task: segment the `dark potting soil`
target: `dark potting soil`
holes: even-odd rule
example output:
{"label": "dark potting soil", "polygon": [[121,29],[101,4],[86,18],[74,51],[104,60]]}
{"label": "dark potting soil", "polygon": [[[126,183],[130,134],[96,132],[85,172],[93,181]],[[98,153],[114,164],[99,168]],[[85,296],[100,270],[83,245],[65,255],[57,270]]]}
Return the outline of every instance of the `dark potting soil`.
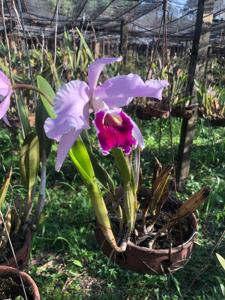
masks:
{"label": "dark potting soil", "polygon": [[[167,249],[171,247],[176,247],[186,242],[191,236],[191,229],[187,218],[181,220],[176,224],[172,226],[165,232],[164,232],[157,237],[153,243],[155,237],[158,232],[166,222],[165,220],[170,218],[171,214],[167,212],[162,211],[162,212],[154,226],[152,230],[147,234],[143,234],[143,226],[139,223],[137,223],[135,229],[135,233],[132,234],[131,241],[137,245],[144,247],[151,247],[154,249]],[[147,227],[151,224],[151,218],[148,218],[146,223]]]}
{"label": "dark potting soil", "polygon": [[[193,233],[193,229],[190,223],[190,217],[188,216],[180,220],[175,224],[170,227],[166,231],[162,233],[157,236],[158,231],[170,220],[171,220],[171,216],[175,214],[178,208],[181,204],[176,200],[170,199],[172,201],[167,201],[162,208],[156,222],[153,227],[150,231],[146,233],[145,231],[140,217],[136,221],[135,229],[132,234],[130,240],[136,245],[149,248],[156,249],[166,249],[179,246],[183,244],[189,240]],[[113,221],[113,230],[115,233],[119,231],[119,226],[118,221],[116,222]],[[152,219],[149,215],[146,220],[146,229],[152,224]]]}
{"label": "dark potting soil", "polygon": [[[0,278],[0,300],[5,300],[5,299],[9,300],[13,300],[17,297],[21,295],[22,299],[26,299],[24,293],[20,279],[17,275],[11,275],[9,276]],[[32,288],[28,287],[24,284],[27,298],[29,300],[34,300]]]}
{"label": "dark potting soil", "polygon": [[[11,236],[10,236],[14,251],[15,252],[16,252],[20,249],[21,249],[24,243],[26,237],[26,233],[25,231],[21,229],[18,233]],[[0,263],[4,263],[5,262],[10,258],[13,256],[13,255],[9,242],[8,242],[5,248],[5,249],[0,250]]]}

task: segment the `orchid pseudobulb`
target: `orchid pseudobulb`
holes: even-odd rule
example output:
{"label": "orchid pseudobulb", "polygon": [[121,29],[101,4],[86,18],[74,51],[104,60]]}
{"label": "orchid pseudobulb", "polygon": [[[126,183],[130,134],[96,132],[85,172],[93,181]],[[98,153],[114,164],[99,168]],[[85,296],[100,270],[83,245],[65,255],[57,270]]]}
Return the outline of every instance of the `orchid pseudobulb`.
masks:
{"label": "orchid pseudobulb", "polygon": [[48,118],[45,123],[44,128],[48,137],[59,142],[56,164],[56,170],[60,170],[62,164],[66,157],[68,152],[82,131],[89,127],[89,115],[92,110],[95,114],[95,120],[94,122],[98,132],[98,137],[103,154],[107,154],[113,147],[121,147],[126,154],[130,153],[131,147],[139,145],[140,147],[144,146],[143,138],[140,131],[134,121],[125,114],[120,108],[129,104],[134,97],[153,97],[157,99],[161,99],[163,88],[168,86],[167,80],[151,80],[144,82],[137,74],[120,75],[107,80],[102,84],[97,86],[98,79],[105,65],[122,61],[121,57],[118,58],[106,58],[98,59],[89,66],[88,71],[88,84],[79,80],[74,80],[62,86],[57,93],[55,99],[55,112],[58,118],[54,119]]}

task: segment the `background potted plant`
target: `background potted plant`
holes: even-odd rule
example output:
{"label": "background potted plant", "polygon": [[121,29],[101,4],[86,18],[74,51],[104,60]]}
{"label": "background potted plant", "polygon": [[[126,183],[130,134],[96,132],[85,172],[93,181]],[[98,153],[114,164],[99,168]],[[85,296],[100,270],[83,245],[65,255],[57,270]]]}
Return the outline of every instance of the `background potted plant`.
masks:
{"label": "background potted plant", "polygon": [[[36,78],[39,88],[25,84],[16,84],[12,85],[6,75],[0,72],[0,82],[1,86],[0,93],[3,98],[0,109],[0,117],[4,120],[7,125],[10,125],[6,113],[10,105],[10,100],[14,91],[18,89],[32,89],[38,91],[46,103],[45,108],[41,102],[38,103],[36,109],[36,122],[30,123],[28,110],[24,103],[15,98],[17,105],[17,110],[20,127],[21,137],[21,145],[16,150],[19,154],[19,175],[25,191],[15,197],[12,192],[9,206],[6,202],[6,213],[1,215],[1,221],[2,229],[0,235],[0,253],[1,259],[0,263],[6,265],[23,268],[28,259],[31,246],[32,230],[36,229],[40,215],[43,209],[45,201],[46,169],[47,157],[50,151],[50,142],[46,137],[43,129],[43,125],[46,118],[51,95],[51,87],[46,84],[45,80],[40,77]],[[9,186],[12,170],[11,170],[8,175],[2,188],[1,199],[1,210]],[[36,190],[38,183],[38,178],[40,170],[40,189],[36,207],[34,209],[33,201],[36,195]],[[47,90],[48,96],[41,91],[43,88]],[[12,252],[13,248],[15,252],[14,256]]]}
{"label": "background potted plant", "polygon": [[[97,60],[88,67],[88,86],[84,81],[74,80],[64,85],[60,88],[55,97],[54,111],[57,117],[47,119],[44,126],[47,136],[59,142],[56,163],[56,171],[60,169],[68,153],[86,185],[95,212],[97,223],[97,238],[104,252],[111,257],[113,252],[117,253],[116,261],[129,261],[128,256],[132,251],[136,251],[140,246],[135,245],[135,234],[141,239],[148,234],[148,239],[155,241],[157,237],[165,236],[174,225],[178,223],[180,219],[185,218],[185,223],[184,227],[188,227],[188,238],[183,240],[180,245],[176,245],[177,249],[172,245],[162,253],[163,257],[158,263],[148,266],[145,262],[145,258],[141,258],[142,266],[135,267],[126,263],[120,263],[121,266],[140,272],[154,272],[158,273],[172,271],[183,265],[190,256],[193,244],[193,238],[196,232],[196,220],[193,215],[189,216],[208,195],[208,189],[204,188],[191,197],[185,204],[181,205],[174,200],[171,206],[170,213],[163,222],[161,228],[157,223],[162,207],[168,206],[170,174],[171,168],[161,168],[156,170],[152,190],[146,194],[145,205],[141,207],[139,197],[143,197],[139,190],[140,150],[145,145],[140,131],[134,121],[119,108],[126,105],[135,97],[146,96],[161,99],[162,89],[168,85],[167,81],[154,80],[144,82],[137,74],[122,75],[112,78],[97,86],[97,81],[105,65],[120,61],[122,58],[103,58]],[[103,154],[107,155],[111,151],[120,176],[121,186],[119,190],[115,189],[113,182],[106,170],[102,168],[95,156],[86,131],[89,127],[90,115],[93,111],[94,115],[94,124],[96,128],[98,140]],[[155,249],[144,249],[144,254],[154,259]],[[172,257],[172,265],[162,267],[161,261],[168,261],[168,254]],[[110,195],[105,202],[100,186],[109,191]],[[177,265],[177,261],[183,256],[183,262]],[[142,222],[140,227],[138,223],[140,213]],[[147,220],[148,212],[151,218],[147,226]],[[151,230],[157,227],[157,233]],[[181,252],[181,247],[188,249]],[[176,254],[180,251],[182,256]]]}

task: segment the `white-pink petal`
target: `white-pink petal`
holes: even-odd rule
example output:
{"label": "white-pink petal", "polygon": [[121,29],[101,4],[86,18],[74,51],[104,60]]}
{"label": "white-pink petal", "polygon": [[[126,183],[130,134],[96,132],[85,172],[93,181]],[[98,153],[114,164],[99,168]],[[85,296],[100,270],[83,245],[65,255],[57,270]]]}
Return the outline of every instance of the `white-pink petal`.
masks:
{"label": "white-pink petal", "polygon": [[105,66],[105,65],[115,63],[113,62],[118,62],[122,61],[122,57],[108,57],[104,58],[96,59],[93,63],[89,65],[88,70],[88,81],[91,92],[92,94],[97,86],[97,83],[100,75]]}
{"label": "white-pink petal", "polygon": [[74,128],[67,132],[69,133],[64,134],[60,140],[57,152],[57,156],[56,163],[55,167],[56,171],[59,171],[70,149],[73,145],[76,140],[79,136],[83,128],[77,130]]}

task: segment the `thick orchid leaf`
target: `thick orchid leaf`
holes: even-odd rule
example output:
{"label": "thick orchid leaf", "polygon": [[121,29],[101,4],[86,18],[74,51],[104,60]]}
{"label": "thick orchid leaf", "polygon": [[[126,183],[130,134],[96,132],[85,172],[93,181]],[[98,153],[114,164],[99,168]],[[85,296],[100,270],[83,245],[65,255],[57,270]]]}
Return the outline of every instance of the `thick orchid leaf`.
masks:
{"label": "thick orchid leaf", "polygon": [[44,123],[48,115],[46,111],[42,102],[37,102],[36,112],[35,123],[36,132],[39,140],[40,150],[40,157],[41,159],[45,158],[46,159],[50,153],[52,142],[46,135],[46,134],[44,130]]}
{"label": "thick orchid leaf", "polygon": [[21,149],[20,160],[20,165],[21,177],[24,184],[27,189],[29,197],[30,199],[31,193],[36,182],[39,168],[39,143],[38,138],[36,134],[32,132],[27,136]]}
{"label": "thick orchid leaf", "polygon": [[76,167],[85,181],[86,183],[90,183],[95,177],[95,175],[93,167],[87,150],[82,140],[79,138],[72,147],[69,152],[71,158]]}
{"label": "thick orchid leaf", "polygon": [[[48,139],[44,130],[44,123],[46,119],[49,115],[49,113],[47,109],[44,105],[44,101],[46,101],[45,97],[42,95],[40,95],[42,102],[38,102],[37,104],[36,113],[36,122],[35,122],[37,134],[39,139],[40,149],[40,156],[43,160],[43,158],[47,158],[50,152],[52,143],[50,139]],[[45,93],[52,102],[52,106],[53,105],[55,94],[54,90],[52,88],[49,84],[44,78],[39,75],[38,77],[37,75],[37,85],[40,90]]]}
{"label": "thick orchid leaf", "polygon": [[133,183],[132,183],[135,194],[137,192],[139,187],[140,173],[140,149],[138,146],[134,151],[134,159],[133,170],[132,175]]}
{"label": "thick orchid leaf", "polygon": [[10,183],[12,172],[12,167],[6,177],[5,181],[0,191],[0,209],[2,208],[2,204],[4,203],[6,196]]}
{"label": "thick orchid leaf", "polygon": [[85,50],[87,54],[91,60],[92,61],[94,61],[94,58],[92,53],[88,45],[87,44],[83,35],[77,27],[76,26],[76,30],[79,36],[81,41],[84,46]]}
{"label": "thick orchid leaf", "polygon": [[29,122],[29,113],[26,105],[24,105],[22,98],[19,96],[17,101],[18,105],[18,113],[20,121],[24,136],[25,136],[31,132],[31,128]]}
{"label": "thick orchid leaf", "polygon": [[133,186],[132,185],[133,173],[132,175],[130,163],[128,159],[124,154],[122,150],[118,148],[114,148],[113,150],[112,148],[112,154],[115,160],[116,165],[123,183],[124,195],[124,206],[123,208],[125,213],[127,229],[126,236],[127,240],[129,238],[134,228],[136,220],[136,215],[138,207],[138,203],[136,197],[135,187]]}
{"label": "thick orchid leaf", "polygon": [[219,261],[224,270],[225,270],[225,261],[224,256],[223,258],[220,254],[216,253],[217,258]]}
{"label": "thick orchid leaf", "polygon": [[88,150],[89,155],[91,160],[94,171],[96,177],[103,186],[106,189],[111,191],[112,193],[115,189],[115,186],[113,181],[111,177],[107,171],[101,166],[98,160],[94,154],[91,150]]}
{"label": "thick orchid leaf", "polygon": [[131,178],[131,168],[130,168],[128,159],[125,156],[122,150],[118,148],[114,148],[113,150],[112,148],[112,155],[114,156],[116,165],[121,177],[121,180],[123,183],[124,188],[127,184],[130,184]]}
{"label": "thick orchid leaf", "polygon": [[[53,100],[55,96],[55,92],[54,91],[50,85],[47,81],[46,79],[39,75],[37,77],[37,83],[38,87],[42,93],[43,92],[49,98],[47,99],[42,95],[40,95],[42,102],[45,108],[47,113],[49,114],[47,115],[53,119],[57,117],[56,116],[53,107]],[[49,104],[49,100],[51,101]]]}
{"label": "thick orchid leaf", "polygon": [[129,186],[126,187],[128,188],[124,188],[124,209],[126,220],[127,227],[126,238],[128,239],[130,236],[135,226],[137,212],[138,206],[136,195],[133,191],[133,189]]}
{"label": "thick orchid leaf", "polygon": [[85,144],[89,154],[92,164],[94,171],[96,177],[106,190],[108,190],[112,192],[114,192],[115,188],[114,182],[109,174],[101,165],[99,161],[96,157],[94,153],[89,139],[88,134],[86,131],[83,131],[82,134],[82,138]]}

